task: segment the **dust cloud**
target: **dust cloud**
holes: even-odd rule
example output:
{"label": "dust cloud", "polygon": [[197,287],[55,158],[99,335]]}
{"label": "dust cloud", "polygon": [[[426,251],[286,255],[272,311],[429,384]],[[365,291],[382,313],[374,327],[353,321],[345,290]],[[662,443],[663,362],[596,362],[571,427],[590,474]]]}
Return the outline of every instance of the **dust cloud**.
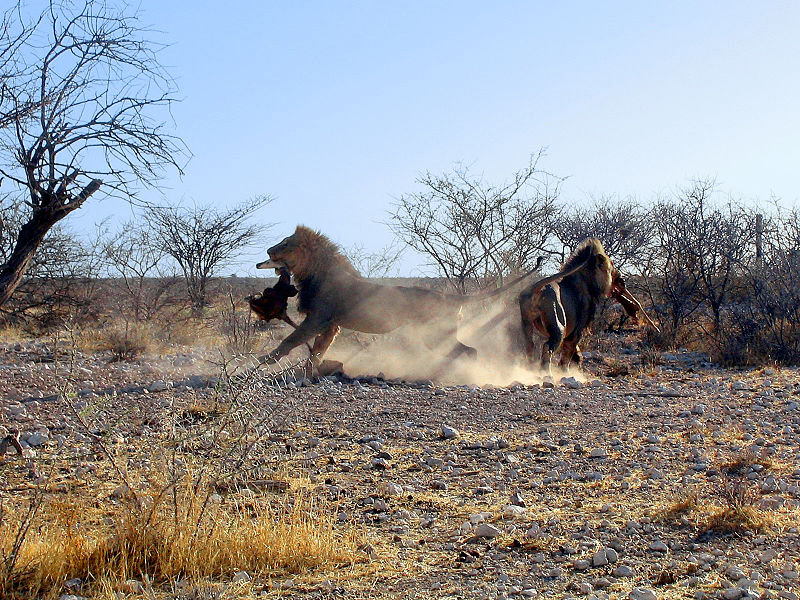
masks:
{"label": "dust cloud", "polygon": [[[546,373],[531,369],[525,357],[519,312],[516,303],[496,302],[486,306],[464,306],[459,324],[458,340],[478,350],[478,359],[473,361],[465,357],[455,360],[444,358],[450,348],[444,346],[440,349],[430,350],[421,341],[423,329],[436,326],[429,322],[417,326],[407,325],[386,335],[369,335],[342,331],[324,358],[341,361],[348,376],[361,377],[382,375],[388,379],[399,379],[415,381],[432,380],[442,384],[507,386],[516,383],[528,385],[542,382]],[[561,374],[554,367],[553,374],[557,379]],[[568,375],[579,378],[578,374],[573,371]]]}

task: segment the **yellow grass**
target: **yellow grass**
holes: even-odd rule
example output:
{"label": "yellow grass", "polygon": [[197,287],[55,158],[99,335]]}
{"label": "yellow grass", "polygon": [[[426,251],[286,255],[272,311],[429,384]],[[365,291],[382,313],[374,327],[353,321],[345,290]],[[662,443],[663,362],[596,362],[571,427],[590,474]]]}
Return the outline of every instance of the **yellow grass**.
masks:
{"label": "yellow grass", "polygon": [[[285,501],[276,507],[259,498],[238,502],[197,493],[185,488],[145,498],[140,509],[128,501],[100,506],[90,498],[76,497],[45,499],[23,543],[13,569],[0,571],[0,598],[58,597],[65,581],[77,577],[100,590],[112,581],[149,579],[157,584],[181,579],[199,580],[209,577],[225,579],[242,570],[255,577],[283,573],[300,573],[355,563],[360,536],[353,532],[340,532],[334,527],[335,507],[317,504],[307,497],[297,496],[293,505]],[[25,510],[7,511],[0,525],[0,557],[8,557]]]}

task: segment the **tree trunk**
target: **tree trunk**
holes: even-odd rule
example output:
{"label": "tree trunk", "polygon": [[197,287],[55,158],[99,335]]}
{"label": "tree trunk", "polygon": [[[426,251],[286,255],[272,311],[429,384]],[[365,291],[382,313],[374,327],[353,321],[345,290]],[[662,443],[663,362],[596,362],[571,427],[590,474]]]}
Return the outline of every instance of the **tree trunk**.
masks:
{"label": "tree trunk", "polygon": [[43,192],[37,184],[37,188],[42,195],[40,207],[34,210],[30,220],[21,227],[12,253],[6,263],[0,265],[0,307],[2,307],[19,285],[44,238],[54,225],[73,211],[81,207],[84,202],[101,187],[102,183],[101,179],[93,179],[82,189],[80,193],[70,198],[65,196],[67,184],[74,181],[74,177],[70,180],[65,179],[61,185],[60,195],[52,195],[48,192]]}
{"label": "tree trunk", "polygon": [[0,307],[6,302],[16,289],[20,283],[43,240],[49,231],[58,220],[52,213],[39,212],[34,214],[32,218],[21,227],[15,246],[7,262],[0,266]]}

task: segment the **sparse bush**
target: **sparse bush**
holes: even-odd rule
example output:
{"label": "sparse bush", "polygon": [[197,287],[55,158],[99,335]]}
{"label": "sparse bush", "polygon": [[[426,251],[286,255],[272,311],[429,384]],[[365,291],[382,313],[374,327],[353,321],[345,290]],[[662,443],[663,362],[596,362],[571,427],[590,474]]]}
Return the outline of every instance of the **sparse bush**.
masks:
{"label": "sparse bush", "polygon": [[227,352],[237,355],[251,354],[257,349],[259,338],[252,312],[246,304],[244,308],[237,307],[232,292],[228,293],[228,303],[222,305],[219,311],[220,319],[217,326],[224,337]]}
{"label": "sparse bush", "polygon": [[110,352],[114,361],[128,361],[136,358],[149,349],[153,344],[149,327],[139,324],[126,324],[122,326],[113,325],[100,330],[96,341],[97,349]]}
{"label": "sparse bush", "polygon": [[260,196],[228,210],[221,210],[213,204],[191,206],[149,207],[146,215],[153,232],[153,236],[163,252],[170,256],[179,266],[184,275],[188,295],[196,315],[200,315],[209,302],[207,287],[211,276],[220,269],[227,265],[248,246],[260,240],[271,225],[263,223],[251,223],[252,218],[258,210],[272,201],[270,196]]}

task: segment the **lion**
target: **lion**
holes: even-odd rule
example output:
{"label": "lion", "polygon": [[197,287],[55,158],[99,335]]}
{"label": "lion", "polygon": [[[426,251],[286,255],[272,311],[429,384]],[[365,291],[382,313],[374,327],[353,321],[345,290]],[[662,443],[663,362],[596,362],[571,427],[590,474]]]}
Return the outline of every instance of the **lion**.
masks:
{"label": "lion", "polygon": [[261,358],[261,362],[275,361],[287,355],[292,349],[313,338],[312,361],[319,362],[342,327],[364,333],[379,334],[388,333],[408,323],[426,324],[421,341],[430,349],[444,349],[447,358],[453,360],[464,356],[475,360],[478,351],[457,340],[457,324],[461,307],[467,300],[484,299],[499,294],[529,275],[532,271],[487,295],[470,297],[447,294],[425,288],[381,285],[363,278],[333,242],[320,233],[301,225],[297,227],[294,233],[266,251],[270,259],[256,264],[257,269],[284,268],[290,271],[299,289],[298,311],[306,315],[302,323],[269,354]]}
{"label": "lion", "polygon": [[590,238],[583,241],[564,264],[560,272],[534,283],[520,294],[519,301],[526,355],[530,363],[535,363],[535,351],[538,347],[536,336],[545,337],[545,342],[542,349],[540,367],[551,374],[552,355],[561,347],[560,366],[568,371],[572,362],[580,369],[582,358],[579,345],[584,330],[593,320],[599,301],[604,297],[610,297],[615,279],[622,282],[619,272],[612,264],[599,239]]}

